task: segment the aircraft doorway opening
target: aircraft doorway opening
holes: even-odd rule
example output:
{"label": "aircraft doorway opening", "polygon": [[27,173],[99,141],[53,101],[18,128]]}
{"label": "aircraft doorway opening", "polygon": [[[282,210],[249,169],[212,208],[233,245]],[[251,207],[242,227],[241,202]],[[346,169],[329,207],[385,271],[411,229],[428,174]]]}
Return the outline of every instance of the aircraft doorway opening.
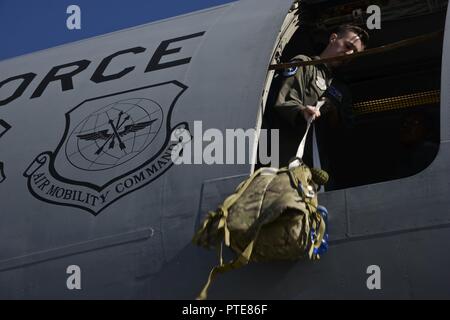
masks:
{"label": "aircraft doorway opening", "polygon": [[[321,166],[329,173],[331,178],[325,190],[334,190],[403,178],[419,173],[430,165],[438,153],[440,137],[440,102],[441,70],[443,37],[435,37],[429,41],[395,50],[360,58],[333,71],[333,85],[344,97],[335,109],[320,117],[316,124],[317,143]],[[369,49],[405,39],[427,34],[444,29],[447,1],[437,1],[434,8],[425,2],[420,6],[416,1],[385,1],[381,9],[385,16],[381,30],[369,31],[370,36]],[[304,20],[282,51],[279,62],[288,62],[297,55],[318,56],[328,42],[330,31],[339,24],[350,23],[365,27],[360,21],[355,21],[351,13],[362,1],[342,1],[337,5],[331,7],[328,0],[318,4],[302,5],[302,10],[306,10],[301,16]],[[286,72],[276,71],[271,84],[261,127],[271,130],[281,126],[273,118],[277,116],[273,108]],[[280,166],[286,165],[286,159],[295,155],[283,156],[283,151],[292,150],[293,141],[299,141],[280,130]],[[414,11],[409,7],[414,2]]]}

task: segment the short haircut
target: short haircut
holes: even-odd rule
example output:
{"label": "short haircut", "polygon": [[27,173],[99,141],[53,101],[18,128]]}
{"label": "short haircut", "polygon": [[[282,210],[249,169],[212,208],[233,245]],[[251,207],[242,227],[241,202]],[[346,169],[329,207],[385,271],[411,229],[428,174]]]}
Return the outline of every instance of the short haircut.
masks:
{"label": "short haircut", "polygon": [[362,28],[355,25],[348,24],[344,24],[337,27],[333,29],[331,33],[335,33],[339,36],[343,36],[344,35],[348,32],[352,32],[356,34],[360,39],[365,48],[366,47],[367,47],[369,43],[369,35],[367,31]]}

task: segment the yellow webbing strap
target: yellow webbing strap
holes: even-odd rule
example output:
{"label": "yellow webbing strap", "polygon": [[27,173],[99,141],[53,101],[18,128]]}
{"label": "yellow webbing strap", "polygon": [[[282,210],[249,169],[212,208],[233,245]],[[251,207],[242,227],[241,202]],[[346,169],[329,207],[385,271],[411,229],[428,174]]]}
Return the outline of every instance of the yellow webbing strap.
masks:
{"label": "yellow webbing strap", "polygon": [[196,232],[192,240],[193,243],[199,245],[203,245],[207,247],[208,246],[207,243],[201,243],[202,236],[207,230],[210,223],[210,222],[214,221],[215,217],[219,215],[219,213],[214,211],[210,211],[209,213],[208,211],[208,216],[204,221],[202,224],[201,228]]}
{"label": "yellow webbing strap", "polygon": [[237,193],[234,193],[225,199],[225,200],[221,206],[219,206],[217,211],[210,211],[207,218],[204,221],[200,229],[197,231],[192,240],[194,244],[200,244],[200,240],[202,235],[207,231],[209,225],[216,217],[220,215],[220,220],[218,226],[218,230],[224,228],[224,234],[225,244],[229,247],[230,239],[229,230],[227,226],[228,209],[234,204],[245,191],[251,183],[260,173],[262,168],[255,172],[245,181],[240,184],[237,189]]}
{"label": "yellow webbing strap", "polygon": [[219,206],[218,211],[221,212],[221,217],[218,228],[220,230],[222,227],[224,230],[224,240],[226,246],[230,246],[230,233],[227,225],[228,211],[242,195],[248,188],[253,181],[261,172],[265,168],[261,168],[255,172],[246,180],[244,184],[240,185],[237,192],[227,197],[221,206]]}
{"label": "yellow webbing strap", "polygon": [[207,282],[203,288],[201,292],[197,298],[197,300],[203,300],[207,299],[207,293],[212,282],[219,273],[223,273],[233,269],[237,269],[246,265],[247,265],[250,260],[251,255],[253,250],[254,243],[256,239],[255,237],[249,244],[243,252],[236,258],[227,264],[223,264],[222,252],[222,244],[220,247],[220,258],[221,264],[213,268],[210,273]]}
{"label": "yellow webbing strap", "polygon": [[[314,255],[313,253],[314,249],[318,249],[321,246],[323,238],[325,234],[325,222],[322,216],[321,215],[313,205],[307,204],[308,211],[310,212],[312,220],[311,225],[311,229],[315,230],[315,238],[313,243],[311,243],[311,246],[308,254],[310,259],[320,259],[320,255]],[[309,237],[309,233],[308,231],[308,235]]]}

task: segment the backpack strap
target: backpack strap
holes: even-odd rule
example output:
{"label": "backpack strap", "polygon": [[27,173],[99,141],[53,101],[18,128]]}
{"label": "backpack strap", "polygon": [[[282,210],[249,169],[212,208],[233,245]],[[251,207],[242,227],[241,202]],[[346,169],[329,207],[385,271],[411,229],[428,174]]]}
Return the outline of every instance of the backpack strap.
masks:
{"label": "backpack strap", "polygon": [[[310,215],[305,215],[303,222],[305,226],[310,226],[310,228],[305,228],[305,233],[306,231],[308,241],[312,241],[308,252],[308,257],[311,259],[317,259],[321,258],[316,254],[314,252],[321,246],[323,237],[324,237],[326,228],[324,219],[317,209],[311,202],[308,196],[305,192],[304,188],[294,172],[297,168],[293,168],[288,171],[288,173],[292,183],[297,187],[298,193],[306,207]],[[309,240],[309,235],[312,229],[316,235],[314,239]]]}
{"label": "backpack strap", "polygon": [[194,244],[201,245],[208,247],[208,243],[202,243],[208,240],[202,241],[202,235],[208,232],[210,225],[212,225],[216,219],[220,219],[217,228],[219,231],[223,229],[224,233],[224,237],[226,245],[228,246],[230,242],[230,235],[229,230],[227,225],[228,211],[229,209],[239,198],[248,188],[252,181],[261,173],[263,168],[261,168],[255,172],[246,180],[245,180],[238,186],[233,194],[226,198],[224,202],[220,205],[216,211],[209,211],[208,215],[202,224],[201,228],[195,234],[192,241]]}
{"label": "backpack strap", "polygon": [[199,295],[196,300],[203,300],[207,299],[207,293],[212,282],[218,274],[226,272],[231,270],[240,268],[248,264],[253,250],[253,247],[255,240],[254,238],[242,253],[236,258],[229,263],[223,264],[222,251],[223,244],[219,245],[219,250],[220,260],[221,264],[213,268],[210,272],[207,282]]}
{"label": "backpack strap", "polygon": [[[296,167],[294,166],[298,166],[301,164],[304,153],[305,146],[306,142],[306,139],[312,123],[313,121],[312,116],[308,118],[306,131],[297,150],[296,157],[299,160],[296,160],[290,164],[289,163],[289,168]],[[325,104],[325,100],[319,100],[316,105],[315,108],[319,111],[321,107]]]}

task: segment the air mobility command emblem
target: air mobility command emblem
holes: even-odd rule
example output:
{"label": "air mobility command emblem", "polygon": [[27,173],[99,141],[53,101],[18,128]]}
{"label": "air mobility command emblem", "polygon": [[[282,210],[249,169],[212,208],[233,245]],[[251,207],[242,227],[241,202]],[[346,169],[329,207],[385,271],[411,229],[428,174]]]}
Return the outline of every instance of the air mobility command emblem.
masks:
{"label": "air mobility command emblem", "polygon": [[28,188],[35,197],[45,202],[84,209],[95,215],[119,199],[147,185],[162,175],[173,165],[171,151],[178,144],[169,139],[173,131],[179,129],[187,129],[187,123],[181,123],[173,127],[171,125],[172,112],[178,99],[187,87],[177,81],[122,92],[86,100],[66,113],[66,128],[59,144],[54,152],[47,151],[40,154],[34,159],[24,174],[28,181]]}

